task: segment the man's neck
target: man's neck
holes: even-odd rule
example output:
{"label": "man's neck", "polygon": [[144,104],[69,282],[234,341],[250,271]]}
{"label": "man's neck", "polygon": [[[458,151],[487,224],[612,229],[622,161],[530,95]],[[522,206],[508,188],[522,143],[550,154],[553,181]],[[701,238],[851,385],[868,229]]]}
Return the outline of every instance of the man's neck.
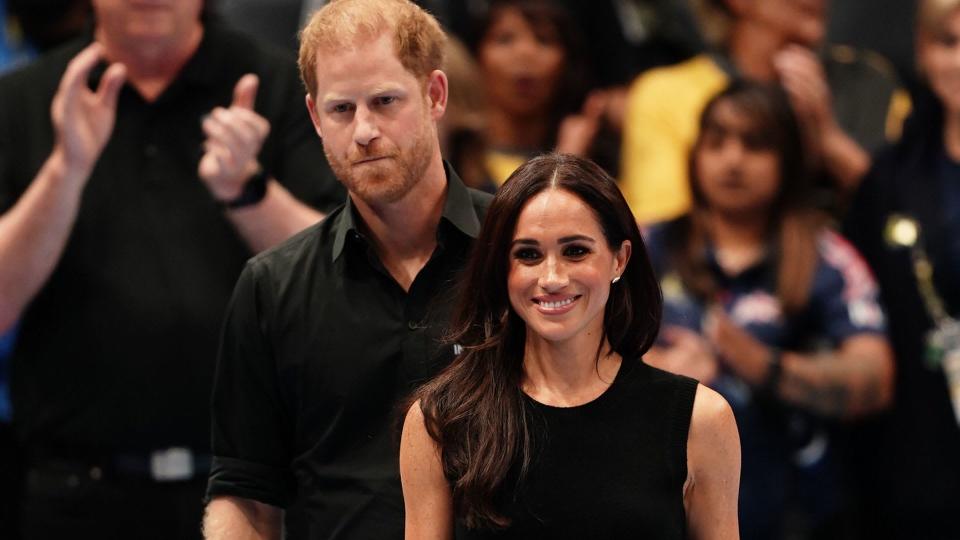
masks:
{"label": "man's neck", "polygon": [[398,201],[388,204],[372,206],[355,196],[352,200],[368,231],[375,249],[382,263],[404,290],[408,290],[416,276],[430,258],[436,246],[436,235],[447,195],[447,181],[440,154],[437,150],[424,174],[411,191]]}
{"label": "man's neck", "polygon": [[149,102],[155,101],[175,79],[183,67],[198,49],[204,33],[203,26],[199,23],[186,39],[174,42],[170,41],[125,40],[106,31],[101,26],[95,29],[95,39],[104,46],[106,59],[110,62],[120,62],[127,67],[127,81]]}
{"label": "man's neck", "polygon": [[769,82],[776,80],[777,76],[773,62],[774,57],[786,44],[776,35],[750,21],[743,21],[734,25],[730,35],[728,48],[731,59],[739,72],[745,76],[752,79]]}

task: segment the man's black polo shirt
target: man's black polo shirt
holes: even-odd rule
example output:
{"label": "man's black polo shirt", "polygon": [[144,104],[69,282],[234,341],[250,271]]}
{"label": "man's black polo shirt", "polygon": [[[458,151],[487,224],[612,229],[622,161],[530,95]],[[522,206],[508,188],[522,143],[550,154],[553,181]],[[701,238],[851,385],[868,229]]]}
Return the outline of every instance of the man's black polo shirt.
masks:
{"label": "man's black polo shirt", "polygon": [[447,198],[437,233],[438,247],[406,293],[386,271],[357,223],[358,218],[349,202],[325,220],[282,245],[251,260],[242,273],[228,311],[214,385],[213,412],[214,465],[207,494],[239,496],[284,507],[300,493],[314,538],[402,539],[404,514],[398,467],[398,402],[452,359],[452,345],[440,345],[452,307],[454,284],[477,234],[490,196],[467,188],[447,166]]}
{"label": "man's black polo shirt", "polygon": [[[202,453],[209,452],[209,396],[222,317],[237,278],[250,251],[196,174],[204,138],[200,119],[216,106],[229,106],[236,81],[246,72],[258,73],[261,81],[255,109],[270,121],[272,129],[261,154],[261,161],[296,197],[320,209],[331,209],[343,202],[344,192],[329,170],[303,103],[303,93],[293,59],[282,57],[233,32],[210,25],[198,49],[169,88],[154,103],[147,103],[128,85],[120,92],[116,125],[83,193],[79,214],[63,255],[49,280],[25,312],[13,358],[13,398],[17,431],[30,453],[97,460],[119,453],[141,453],[180,445]],[[89,35],[0,80],[0,212],[9,209],[26,189],[53,148],[54,136],[50,120],[50,103],[68,61],[90,41]]]}

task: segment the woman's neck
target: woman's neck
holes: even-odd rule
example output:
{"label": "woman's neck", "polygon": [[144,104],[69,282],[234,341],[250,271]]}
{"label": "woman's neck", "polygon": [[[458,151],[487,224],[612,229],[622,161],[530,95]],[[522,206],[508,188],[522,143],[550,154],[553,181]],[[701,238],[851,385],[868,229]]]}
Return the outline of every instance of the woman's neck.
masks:
{"label": "woman's neck", "polygon": [[714,247],[718,264],[729,274],[736,274],[757,262],[764,255],[767,231],[767,218],[759,216],[730,215],[714,212],[707,215],[707,228],[709,237]]}
{"label": "woman's neck", "polygon": [[546,141],[548,123],[546,115],[538,115],[520,116],[514,115],[502,109],[490,108],[486,135],[489,146],[495,148],[520,149],[538,150],[544,148]]}
{"label": "woman's neck", "polygon": [[620,355],[610,350],[609,344],[605,341],[600,351],[599,330],[582,332],[573,339],[563,342],[553,342],[535,337],[529,337],[532,332],[528,328],[528,338],[525,346],[523,390],[535,400],[548,405],[563,407],[575,406],[594,400],[606,390],[616,376],[622,360]]}
{"label": "woman's neck", "polygon": [[737,24],[731,33],[731,38],[728,44],[728,52],[734,64],[741,74],[749,78],[769,82],[776,81],[777,75],[773,63],[774,56],[784,45],[781,39],[764,28],[752,22],[746,21]]}

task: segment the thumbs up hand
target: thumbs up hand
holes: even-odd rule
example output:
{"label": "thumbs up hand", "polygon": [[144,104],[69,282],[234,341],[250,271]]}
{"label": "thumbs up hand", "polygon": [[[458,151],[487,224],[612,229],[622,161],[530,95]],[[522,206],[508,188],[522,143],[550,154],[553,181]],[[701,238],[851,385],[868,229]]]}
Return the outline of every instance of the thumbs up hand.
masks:
{"label": "thumbs up hand", "polygon": [[269,122],[253,110],[259,83],[258,77],[253,74],[247,74],[239,79],[234,89],[233,100],[228,108],[218,107],[203,119],[202,128],[205,135],[204,152],[198,167],[198,174],[216,199],[223,201],[233,200],[241,194],[248,179],[260,170],[257,156],[270,130]]}

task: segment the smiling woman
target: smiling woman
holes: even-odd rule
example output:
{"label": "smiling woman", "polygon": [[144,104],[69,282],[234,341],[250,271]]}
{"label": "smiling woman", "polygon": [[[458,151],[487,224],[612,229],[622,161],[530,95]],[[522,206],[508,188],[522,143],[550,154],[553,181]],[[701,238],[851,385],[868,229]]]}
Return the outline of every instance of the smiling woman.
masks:
{"label": "smiling woman", "polygon": [[418,392],[404,424],[401,448],[401,473],[407,517],[406,538],[450,538],[456,526],[462,538],[617,538],[628,537],[685,538],[688,527],[696,538],[737,538],[736,507],[740,447],[732,414],[721,397],[692,380],[652,368],[640,360],[659,330],[661,298],[638,228],[614,180],[594,163],[569,155],[555,154],[538,157],[521,166],[499,190],[491,205],[464,280],[452,338],[464,350],[451,366]]}

